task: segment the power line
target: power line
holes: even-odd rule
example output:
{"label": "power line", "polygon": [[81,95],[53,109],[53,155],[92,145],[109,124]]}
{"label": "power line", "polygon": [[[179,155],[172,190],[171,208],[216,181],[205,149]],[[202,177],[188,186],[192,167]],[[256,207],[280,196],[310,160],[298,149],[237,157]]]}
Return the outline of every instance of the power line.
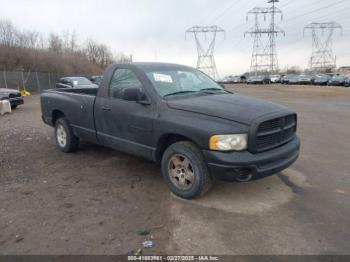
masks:
{"label": "power line", "polygon": [[212,19],[211,23],[214,23],[221,18],[229,11],[237,4],[243,0],[238,0],[233,3],[221,13],[213,20]]}
{"label": "power line", "polygon": [[295,0],[291,0],[289,1],[285,4],[280,7],[281,8],[283,8],[289,5],[294,2],[295,2]]}
{"label": "power line", "polygon": [[304,16],[320,11],[328,8],[333,7],[340,4],[345,2],[349,0],[342,0],[340,1],[339,1],[335,3],[325,6],[309,12],[299,15],[298,15],[286,20],[287,22]]}
{"label": "power line", "polygon": [[205,17],[204,15],[204,18],[200,20],[198,24],[202,24],[211,16],[217,11],[221,9],[221,6],[217,8],[213,11],[212,9]]}

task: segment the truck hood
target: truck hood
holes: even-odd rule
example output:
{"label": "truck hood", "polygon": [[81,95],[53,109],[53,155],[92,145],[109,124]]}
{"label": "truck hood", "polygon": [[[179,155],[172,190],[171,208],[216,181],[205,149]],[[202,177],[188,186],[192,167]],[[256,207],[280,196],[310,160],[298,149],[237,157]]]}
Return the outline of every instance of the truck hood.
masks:
{"label": "truck hood", "polygon": [[193,96],[182,98],[176,98],[176,99],[167,101],[168,106],[173,109],[191,112],[216,117],[249,125],[257,118],[282,111],[290,112],[286,107],[262,100],[237,94],[216,94],[218,95],[197,96]]}

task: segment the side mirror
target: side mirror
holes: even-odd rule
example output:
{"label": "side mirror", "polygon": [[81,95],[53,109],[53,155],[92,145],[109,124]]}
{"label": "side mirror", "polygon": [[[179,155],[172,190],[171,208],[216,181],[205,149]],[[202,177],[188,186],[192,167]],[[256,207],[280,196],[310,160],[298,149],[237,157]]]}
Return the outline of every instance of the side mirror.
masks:
{"label": "side mirror", "polygon": [[140,88],[136,88],[132,87],[133,88],[127,88],[123,90],[123,100],[130,101],[134,101],[141,104],[149,104],[149,102],[148,102],[145,94]]}

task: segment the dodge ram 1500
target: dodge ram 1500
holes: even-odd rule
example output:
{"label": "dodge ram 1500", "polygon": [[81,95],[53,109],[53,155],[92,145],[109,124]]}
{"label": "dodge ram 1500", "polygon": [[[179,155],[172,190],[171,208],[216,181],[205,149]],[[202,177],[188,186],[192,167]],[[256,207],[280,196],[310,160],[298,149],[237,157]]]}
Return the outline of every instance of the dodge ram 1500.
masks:
{"label": "dodge ram 1500", "polygon": [[76,150],[81,139],[144,158],[161,164],[161,172],[168,187],[175,194],[183,198],[189,199],[197,197],[209,190],[213,177],[230,181],[246,182],[278,173],[285,169],[297,160],[299,154],[300,142],[296,133],[297,127],[297,114],[286,107],[280,105],[227,91],[202,72],[187,66],[159,63],[135,63],[133,64],[113,64],[106,70],[99,88],[77,88],[45,91],[41,96],[42,116],[44,122],[54,127],[54,133],[58,148],[64,152],[71,152]]}

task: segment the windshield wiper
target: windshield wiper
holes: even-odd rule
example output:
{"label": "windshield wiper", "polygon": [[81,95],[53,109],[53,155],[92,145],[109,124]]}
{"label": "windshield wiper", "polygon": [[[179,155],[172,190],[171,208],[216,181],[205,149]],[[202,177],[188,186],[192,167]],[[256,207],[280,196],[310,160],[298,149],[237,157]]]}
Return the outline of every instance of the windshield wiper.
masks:
{"label": "windshield wiper", "polygon": [[191,91],[187,90],[189,91],[181,91],[168,94],[163,97],[166,97],[176,95],[187,94],[192,93],[196,93],[199,91]]}
{"label": "windshield wiper", "polygon": [[223,92],[227,92],[225,90],[216,88],[203,88],[205,89],[201,89],[200,92],[209,92],[211,93],[216,92],[220,92],[218,91]]}

